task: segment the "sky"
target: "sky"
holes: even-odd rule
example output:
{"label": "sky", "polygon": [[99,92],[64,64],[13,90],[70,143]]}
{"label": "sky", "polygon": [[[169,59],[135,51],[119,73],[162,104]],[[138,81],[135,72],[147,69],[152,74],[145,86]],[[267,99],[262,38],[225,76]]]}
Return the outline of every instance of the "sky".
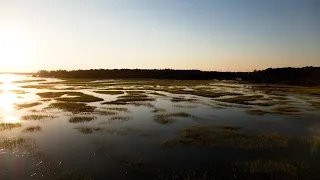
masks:
{"label": "sky", "polygon": [[223,71],[250,71],[258,69],[281,67],[320,66],[320,0],[314,0],[210,0],[27,0],[0,0],[0,72],[34,72],[42,69],[49,70],[64,69],[68,70],[79,69],[113,69],[118,68],[161,69],[165,68],[180,69],[193,69]]}

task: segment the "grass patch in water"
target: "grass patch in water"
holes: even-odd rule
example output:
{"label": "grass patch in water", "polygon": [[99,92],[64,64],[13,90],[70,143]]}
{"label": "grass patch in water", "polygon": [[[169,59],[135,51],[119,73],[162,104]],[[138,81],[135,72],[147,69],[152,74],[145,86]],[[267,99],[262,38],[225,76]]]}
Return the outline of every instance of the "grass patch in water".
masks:
{"label": "grass patch in water", "polygon": [[144,102],[132,102],[127,104],[129,105],[138,106],[136,107],[144,106],[150,108],[154,108],[155,107],[152,103]]}
{"label": "grass patch in water", "polygon": [[22,127],[22,124],[20,123],[0,123],[0,131],[6,130],[10,130],[16,128]]}
{"label": "grass patch in water", "polygon": [[37,85],[25,85],[20,87],[23,88],[27,88],[42,89],[56,89],[54,87],[56,86],[52,85],[48,85],[50,84],[46,85],[44,84],[41,84]]}
{"label": "grass patch in water", "polygon": [[[42,98],[57,98],[55,99],[59,101],[72,102],[92,102],[103,101],[103,99],[101,98],[96,97],[91,95],[85,94],[81,92],[65,91],[63,92],[46,92],[38,93],[36,94]],[[60,97],[64,95],[73,96],[77,96],[75,97]]]}
{"label": "grass patch in water", "polygon": [[199,106],[195,105],[184,105],[176,104],[178,105],[174,105],[173,107],[182,108],[196,108]]}
{"label": "grass patch in water", "polygon": [[229,148],[252,149],[260,149],[278,147],[287,147],[289,141],[288,137],[275,133],[261,133],[261,134],[241,132],[239,127],[231,126],[218,126],[216,127],[195,127],[185,128],[181,133],[179,137],[167,140],[162,144],[165,146],[172,147],[176,146],[197,147],[218,147]]}
{"label": "grass patch in water", "polygon": [[244,96],[239,96],[231,98],[218,99],[214,99],[217,101],[229,103],[240,104],[248,105],[252,104],[249,102],[252,101],[258,100],[264,97],[262,96],[264,95],[256,95],[248,96],[242,95]]}
{"label": "grass patch in water", "polygon": [[102,107],[102,109],[114,111],[125,112],[129,112],[128,108],[116,107]]}
{"label": "grass patch in water", "polygon": [[276,112],[280,113],[284,112],[285,113],[295,112],[299,112],[301,111],[297,108],[293,106],[280,106],[282,107],[277,107],[272,109],[273,112],[278,113]]}
{"label": "grass patch in water", "polygon": [[320,109],[320,102],[311,101],[307,101],[316,109]]}
{"label": "grass patch in water", "polygon": [[102,128],[98,127],[92,127],[83,126],[74,128],[75,129],[82,133],[86,134],[90,134],[94,132],[95,131],[99,131],[104,130]]}
{"label": "grass patch in water", "polygon": [[154,109],[150,112],[157,113],[159,112],[162,113],[166,112],[166,110],[162,108],[156,108]]}
{"label": "grass patch in water", "polygon": [[269,106],[280,105],[284,105],[290,103],[290,101],[270,101],[266,102],[262,102],[250,103],[251,105],[264,106]]}
{"label": "grass patch in water", "polygon": [[25,132],[37,132],[41,131],[41,127],[39,126],[30,126],[26,128],[22,131]]}
{"label": "grass patch in water", "polygon": [[112,117],[108,120],[111,121],[128,121],[133,118],[129,116],[115,116],[113,117]]}
{"label": "grass patch in water", "polygon": [[[238,178],[242,179],[242,178],[246,179],[249,177],[264,177],[267,179],[301,179],[296,176],[302,172],[308,172],[310,167],[306,163],[297,161],[281,160],[255,160],[253,161],[239,161],[232,163],[234,171],[234,173],[238,174],[241,176]],[[300,178],[304,179],[306,174],[305,174]],[[259,178],[253,178],[256,179],[261,179]]]}
{"label": "grass patch in water", "polygon": [[167,96],[167,95],[157,92],[148,92],[148,94],[153,95],[160,96],[164,96],[162,97],[166,96]]}
{"label": "grass patch in water", "polygon": [[23,120],[37,120],[52,119],[57,118],[57,116],[45,115],[25,115],[20,118]]}
{"label": "grass patch in water", "polygon": [[102,116],[110,116],[118,114],[117,112],[111,111],[99,110],[97,110],[94,112]]}
{"label": "grass patch in water", "polygon": [[25,103],[19,104],[15,104],[15,108],[18,109],[30,108],[36,106],[41,105],[39,104],[43,104],[40,102],[34,102],[30,103]]}
{"label": "grass patch in water", "polygon": [[198,100],[196,99],[191,99],[178,97],[174,97],[169,101],[174,102],[195,102]]}
{"label": "grass patch in water", "polygon": [[4,138],[0,143],[0,148],[3,149],[14,149],[26,143],[26,139],[21,137],[7,137],[9,138]]}
{"label": "grass patch in water", "polygon": [[76,114],[77,113],[93,113],[95,111],[96,107],[94,106],[90,106],[84,103],[80,103],[66,102],[56,102],[58,103],[53,103],[49,105],[49,108],[54,108],[69,112]]}
{"label": "grass patch in water", "polygon": [[26,94],[27,92],[23,90],[10,90],[10,92],[17,94]]}
{"label": "grass patch in water", "polygon": [[184,112],[178,112],[174,113],[160,114],[158,114],[154,115],[154,121],[160,124],[168,124],[173,123],[173,120],[169,118],[172,117],[192,117],[192,115]]}
{"label": "grass patch in water", "polygon": [[125,93],[122,91],[93,91],[93,92],[101,94],[114,95],[120,95]]}
{"label": "grass patch in water", "polygon": [[154,116],[154,121],[160,124],[169,124],[174,123],[172,122],[174,121],[167,116],[162,114],[158,114]]}
{"label": "grass patch in water", "polygon": [[92,121],[96,119],[96,117],[92,116],[73,116],[75,117],[71,117],[69,120],[70,123],[81,123],[88,122]]}

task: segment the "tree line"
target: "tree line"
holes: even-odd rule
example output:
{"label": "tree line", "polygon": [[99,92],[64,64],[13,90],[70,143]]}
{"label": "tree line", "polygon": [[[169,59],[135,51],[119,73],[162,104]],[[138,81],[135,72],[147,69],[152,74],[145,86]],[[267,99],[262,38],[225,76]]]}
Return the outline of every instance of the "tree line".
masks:
{"label": "tree line", "polygon": [[320,67],[310,67],[294,68],[289,67],[285,68],[268,68],[268,69],[250,72],[224,72],[212,71],[190,70],[157,69],[101,69],[79,70],[73,70],[69,71],[65,70],[58,70],[50,71],[42,70],[37,72],[35,76],[42,77],[67,78],[96,79],[129,79],[127,78],[136,79],[165,79],[188,80],[209,80],[213,79],[222,80],[234,80],[241,79],[244,81],[256,83],[282,84],[303,85],[320,85]]}

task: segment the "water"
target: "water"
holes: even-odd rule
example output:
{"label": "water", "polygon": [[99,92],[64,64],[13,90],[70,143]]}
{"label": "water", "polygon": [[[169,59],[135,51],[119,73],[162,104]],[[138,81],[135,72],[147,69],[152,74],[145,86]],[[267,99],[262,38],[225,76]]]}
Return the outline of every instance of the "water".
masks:
{"label": "water", "polygon": [[[263,107],[251,105],[242,107],[233,104],[217,102],[210,98],[188,95],[174,94],[163,92],[166,96],[148,95],[157,99],[150,103],[157,108],[166,109],[167,113],[186,112],[198,118],[186,117],[172,117],[174,123],[165,125],[159,124],[153,120],[154,115],[152,107],[128,105],[124,106],[110,105],[103,105],[99,102],[88,103],[88,105],[97,106],[101,111],[105,107],[127,107],[129,112],[119,112],[116,116],[130,116],[130,121],[109,121],[110,116],[106,116],[94,114],[98,119],[84,123],[72,123],[68,121],[72,114],[55,109],[45,109],[56,100],[44,101],[35,93],[51,91],[65,91],[61,90],[26,88],[22,88],[22,86],[51,82],[61,82],[59,79],[40,78],[17,75],[0,75],[0,88],[2,92],[0,96],[0,121],[6,123],[21,123],[23,127],[0,131],[0,138],[21,137],[28,139],[27,147],[21,147],[13,149],[0,149],[0,179],[53,179],[60,178],[75,179],[79,176],[86,175],[94,179],[141,179],[144,175],[135,169],[141,166],[137,161],[143,161],[143,171],[152,171],[162,168],[177,171],[193,168],[208,169],[216,167],[221,163],[228,162],[239,157],[251,159],[255,157],[268,156],[267,152],[258,152],[249,154],[241,150],[214,148],[189,148],[185,147],[169,148],[162,147],[160,143],[178,136],[180,131],[187,127],[196,126],[231,125],[239,126],[249,132],[274,132],[292,136],[306,136],[312,134],[319,135],[319,110],[315,110],[304,98],[311,95],[290,94],[287,98],[293,102],[289,103],[303,110],[303,115],[289,115],[267,114],[262,116],[258,115],[251,115],[244,112],[249,108],[268,110],[272,107]],[[198,87],[224,91],[243,93],[248,95],[261,94],[268,98],[270,95],[254,91],[248,87],[237,84],[216,83],[211,86]],[[118,87],[111,84],[105,87],[88,87],[76,91],[102,98],[106,101],[115,101],[119,95],[105,95],[92,92],[93,90]],[[53,115],[58,117],[53,119],[36,121],[22,120],[22,116],[32,114]],[[99,131],[88,134],[81,133],[74,128],[79,126],[100,127],[109,131]],[[15,104],[35,102],[41,101],[41,105],[19,110],[15,108]],[[176,103],[169,101],[173,97],[197,98],[197,102],[180,102]],[[23,128],[38,125],[43,129],[39,132],[24,132]],[[118,80],[110,80],[106,81],[95,81],[91,83],[113,83],[117,84]],[[73,87],[67,84],[56,84],[55,89]],[[138,88],[142,81],[137,86],[127,85],[119,85],[119,87]],[[307,151],[297,152],[302,156],[309,156]],[[12,90],[24,90],[26,94],[20,94]],[[317,152],[317,147],[310,147],[310,151]],[[21,83],[14,83],[14,81],[26,81],[30,82]],[[43,111],[35,113],[29,110]],[[34,80],[44,80],[37,82],[32,82]],[[221,104],[227,105],[232,107],[221,106]],[[154,92],[147,89],[146,92]]]}

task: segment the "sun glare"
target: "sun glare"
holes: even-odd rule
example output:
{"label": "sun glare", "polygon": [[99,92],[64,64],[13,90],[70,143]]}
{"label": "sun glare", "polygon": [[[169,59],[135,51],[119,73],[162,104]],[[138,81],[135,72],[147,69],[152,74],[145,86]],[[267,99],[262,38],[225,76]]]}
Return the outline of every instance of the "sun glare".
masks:
{"label": "sun glare", "polygon": [[18,87],[16,85],[12,83],[13,81],[18,80],[18,77],[14,75],[6,74],[2,74],[4,75],[0,75],[0,113],[3,114],[4,114],[3,121],[3,122],[8,123],[13,123],[20,122],[19,118],[15,118],[17,117],[13,116],[14,110],[14,104],[17,103],[21,103],[22,100],[17,98],[16,94],[11,91],[14,90]]}
{"label": "sun glare", "polygon": [[31,42],[24,33],[16,29],[1,29],[0,27],[0,58],[2,62],[1,66],[4,66],[4,69],[8,69],[8,71],[15,68],[25,61],[30,53],[31,47]]}

